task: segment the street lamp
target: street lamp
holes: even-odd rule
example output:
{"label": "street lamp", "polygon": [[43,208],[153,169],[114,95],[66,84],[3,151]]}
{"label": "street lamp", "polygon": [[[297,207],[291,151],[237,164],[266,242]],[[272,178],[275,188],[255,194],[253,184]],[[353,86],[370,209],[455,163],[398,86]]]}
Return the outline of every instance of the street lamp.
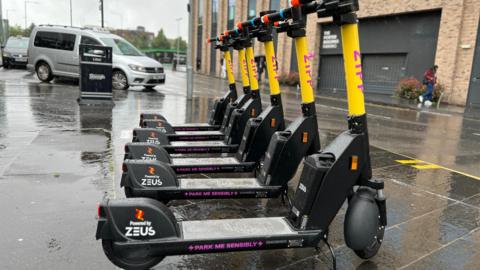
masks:
{"label": "street lamp", "polygon": [[72,0],[69,1],[70,3],[69,2],[70,6],[70,25],[72,28],[73,24],[72,11]]}
{"label": "street lamp", "polygon": [[101,27],[104,28],[104,0],[100,0],[100,4],[99,9],[101,13]]}
{"label": "street lamp", "polygon": [[182,18],[178,18],[176,19],[177,23],[177,31],[178,35],[176,47],[176,66],[180,65],[179,64],[179,50],[181,37],[180,32],[180,22],[184,19]]}
{"label": "street lamp", "polygon": [[35,1],[25,0],[24,3],[25,19],[25,28],[26,30],[28,26],[27,23],[27,4],[31,3],[33,4],[37,4],[39,3]]}

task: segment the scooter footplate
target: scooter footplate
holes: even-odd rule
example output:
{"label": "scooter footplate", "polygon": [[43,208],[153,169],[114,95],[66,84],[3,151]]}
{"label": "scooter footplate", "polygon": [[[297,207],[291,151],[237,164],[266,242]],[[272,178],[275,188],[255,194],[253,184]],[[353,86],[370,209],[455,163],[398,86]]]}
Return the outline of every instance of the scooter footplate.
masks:
{"label": "scooter footplate", "polygon": [[175,135],[186,136],[206,136],[211,135],[215,136],[222,135],[224,134],[220,131],[179,131],[175,132]]}
{"label": "scooter footplate", "polygon": [[197,146],[204,147],[223,147],[228,146],[222,141],[172,141],[174,142],[170,142],[170,145],[174,147],[199,147]]}
{"label": "scooter footplate", "polygon": [[242,189],[259,188],[262,186],[258,182],[256,178],[204,178],[200,179],[190,178],[184,178],[182,179],[178,179],[179,183],[180,189],[186,189],[190,190],[199,189]]}
{"label": "scooter footplate", "polygon": [[192,221],[184,221],[180,222],[183,233],[183,238],[186,240],[219,239],[250,237],[260,236],[259,237],[282,235],[288,235],[297,234],[283,217],[270,217],[266,218],[255,218],[233,219],[206,220]]}
{"label": "scooter footplate", "polygon": [[180,158],[172,159],[172,165],[177,166],[188,166],[192,165],[193,166],[204,165],[208,166],[209,165],[237,165],[241,163],[235,158],[233,157],[221,157],[215,158],[217,157],[213,158]]}
{"label": "scooter footplate", "polygon": [[211,126],[210,124],[206,123],[185,123],[183,124],[174,124],[174,127],[207,127]]}

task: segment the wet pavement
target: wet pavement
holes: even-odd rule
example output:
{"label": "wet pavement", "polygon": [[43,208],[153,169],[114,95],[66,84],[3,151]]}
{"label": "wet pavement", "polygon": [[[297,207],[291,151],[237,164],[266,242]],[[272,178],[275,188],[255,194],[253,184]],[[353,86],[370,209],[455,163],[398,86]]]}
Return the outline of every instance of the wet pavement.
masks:
{"label": "wet pavement", "polygon": [[[0,212],[3,216],[0,233],[0,269],[115,269],[103,253],[100,243],[94,237],[96,226],[96,204],[105,195],[115,199],[125,197],[119,185],[123,155],[123,145],[131,140],[131,129],[137,126],[140,112],[161,112],[173,123],[205,122],[213,98],[223,93],[225,82],[204,76],[196,76],[194,101],[186,102],[184,73],[168,73],[166,85],[157,87],[155,92],[144,92],[140,88],[127,91],[114,91],[114,108],[93,106],[79,107],[76,100],[79,95],[78,87],[74,82],[66,80],[53,84],[43,84],[25,70],[0,70]],[[421,110],[368,104],[369,125],[374,176],[385,180],[389,222],[384,241],[378,255],[369,261],[362,261],[345,246],[343,238],[343,217],[346,209],[341,210],[330,227],[330,239],[335,249],[339,269],[478,269],[480,264],[480,119],[434,110]],[[324,248],[319,254],[311,249],[302,249],[168,257],[155,269],[331,269],[330,256]],[[175,202],[171,207],[179,219],[192,220],[196,219],[277,216],[288,212],[280,199],[266,200],[237,200],[185,201]],[[318,95],[317,107],[322,147],[327,144],[346,127],[346,105],[345,100],[326,95]],[[291,120],[300,114],[298,94],[296,88],[285,90],[283,98],[287,119]],[[290,184],[293,190],[298,182],[298,175]],[[268,98],[265,91],[263,97],[266,105]]]}

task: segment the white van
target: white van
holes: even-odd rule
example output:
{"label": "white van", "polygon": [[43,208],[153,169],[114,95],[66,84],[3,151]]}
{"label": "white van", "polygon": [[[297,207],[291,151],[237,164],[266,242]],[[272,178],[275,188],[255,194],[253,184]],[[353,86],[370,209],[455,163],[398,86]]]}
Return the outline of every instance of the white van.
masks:
{"label": "white van", "polygon": [[112,47],[113,53],[113,79],[112,84],[114,89],[126,89],[130,86],[143,86],[149,90],[156,86],[165,82],[165,75],[163,67],[159,62],[146,56],[126,40],[107,31],[92,29],[61,26],[41,25],[34,28],[31,34],[28,51],[28,61],[27,68],[32,71],[36,72],[39,79],[45,82],[50,82],[55,76],[79,78],[79,44],[85,44],[100,45]]}

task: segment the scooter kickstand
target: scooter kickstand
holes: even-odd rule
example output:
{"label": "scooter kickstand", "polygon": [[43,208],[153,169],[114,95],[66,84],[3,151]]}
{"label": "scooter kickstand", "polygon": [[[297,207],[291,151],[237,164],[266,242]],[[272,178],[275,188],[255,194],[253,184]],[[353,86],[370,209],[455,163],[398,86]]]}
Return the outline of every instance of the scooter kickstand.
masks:
{"label": "scooter kickstand", "polygon": [[[334,251],[332,247],[329,243],[327,234],[325,234],[322,239],[321,241],[323,241],[328,248],[332,257],[332,269],[334,270],[338,269],[336,267],[336,256]],[[320,252],[321,248],[319,244],[316,248],[317,252]]]}
{"label": "scooter kickstand", "polygon": [[287,189],[286,187],[282,193],[281,197],[282,203],[282,204],[286,205],[284,204],[288,203],[288,207],[290,208],[292,207],[292,203],[290,197],[288,195],[288,186]]}

